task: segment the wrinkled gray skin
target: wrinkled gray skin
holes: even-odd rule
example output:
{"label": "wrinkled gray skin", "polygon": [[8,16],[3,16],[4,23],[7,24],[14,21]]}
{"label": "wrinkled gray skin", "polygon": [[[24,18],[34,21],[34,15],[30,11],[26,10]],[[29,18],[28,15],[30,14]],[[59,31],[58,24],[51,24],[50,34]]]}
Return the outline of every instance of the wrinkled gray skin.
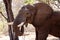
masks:
{"label": "wrinkled gray skin", "polygon": [[49,25],[50,24],[46,25],[48,24],[44,25],[44,23],[48,23],[46,21],[49,19],[53,12],[52,8],[46,4],[44,3],[39,3],[35,4],[33,6],[31,5],[27,5],[22,7],[17,16],[15,20],[14,21],[13,26],[15,26],[15,27],[23,22],[24,22],[23,26],[24,25],[28,23],[30,23],[34,25],[36,32],[36,40],[46,40],[47,36],[48,36],[49,30],[50,27],[48,27]]}

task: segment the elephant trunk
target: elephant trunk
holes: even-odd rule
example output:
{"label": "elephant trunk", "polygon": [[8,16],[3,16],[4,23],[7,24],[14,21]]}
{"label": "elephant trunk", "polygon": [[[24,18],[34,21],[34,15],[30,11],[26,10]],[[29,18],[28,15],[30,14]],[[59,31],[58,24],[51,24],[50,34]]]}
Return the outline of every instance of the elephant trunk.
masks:
{"label": "elephant trunk", "polygon": [[[24,23],[22,22],[26,22],[25,21],[24,17],[22,17],[18,15],[14,21],[13,24],[13,31],[17,33],[16,34],[20,36],[24,34],[24,26],[23,28]],[[19,25],[20,25],[20,26],[19,27]],[[21,29],[20,30],[20,28],[21,28]]]}

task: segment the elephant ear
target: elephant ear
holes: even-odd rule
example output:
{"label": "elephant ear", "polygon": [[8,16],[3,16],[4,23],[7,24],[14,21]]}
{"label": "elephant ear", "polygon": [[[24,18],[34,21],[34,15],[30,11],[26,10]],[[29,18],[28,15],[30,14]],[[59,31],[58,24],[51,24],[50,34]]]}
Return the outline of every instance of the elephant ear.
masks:
{"label": "elephant ear", "polygon": [[53,12],[52,8],[48,5],[44,3],[36,3],[38,4],[34,4],[36,9],[36,12],[34,20],[34,24],[36,25],[40,25],[47,21],[48,17],[49,19],[53,13]]}

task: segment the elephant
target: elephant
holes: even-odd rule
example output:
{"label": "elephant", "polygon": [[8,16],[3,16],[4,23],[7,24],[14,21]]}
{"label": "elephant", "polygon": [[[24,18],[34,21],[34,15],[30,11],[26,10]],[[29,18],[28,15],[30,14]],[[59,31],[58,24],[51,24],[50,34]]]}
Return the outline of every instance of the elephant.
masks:
{"label": "elephant", "polygon": [[[59,28],[60,24],[60,12],[56,11],[53,10],[48,4],[42,3],[35,3],[37,4],[29,5],[31,4],[25,5],[20,9],[18,14],[15,19],[13,23],[13,26],[14,28],[18,26],[19,24],[23,23],[22,26],[23,28],[23,25],[26,25],[27,27],[28,23],[32,24],[35,28],[36,36],[36,40],[46,40],[48,36],[48,34],[51,34],[57,37],[60,37],[60,26]],[[24,33],[20,34],[23,35],[23,34]],[[22,27],[21,29],[23,29]],[[15,30],[16,30],[17,29],[15,29]],[[24,32],[24,31],[23,30],[23,32]]]}

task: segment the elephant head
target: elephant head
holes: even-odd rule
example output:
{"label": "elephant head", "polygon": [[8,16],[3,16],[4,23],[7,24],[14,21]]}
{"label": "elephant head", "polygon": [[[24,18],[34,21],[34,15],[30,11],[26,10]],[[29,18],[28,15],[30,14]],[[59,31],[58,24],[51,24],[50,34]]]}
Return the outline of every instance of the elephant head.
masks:
{"label": "elephant head", "polygon": [[[27,5],[22,7],[20,10],[16,18],[15,19],[13,23],[13,26],[14,28],[17,27],[19,25],[19,26],[27,25],[28,23],[32,23],[35,12],[35,8],[32,5]],[[19,24],[20,24],[20,25]]]}
{"label": "elephant head", "polygon": [[25,5],[27,6],[23,6],[19,12],[15,20],[14,21],[13,25],[16,26],[22,23],[24,24],[27,23],[32,23],[34,14],[35,14],[35,8],[31,5]]}

